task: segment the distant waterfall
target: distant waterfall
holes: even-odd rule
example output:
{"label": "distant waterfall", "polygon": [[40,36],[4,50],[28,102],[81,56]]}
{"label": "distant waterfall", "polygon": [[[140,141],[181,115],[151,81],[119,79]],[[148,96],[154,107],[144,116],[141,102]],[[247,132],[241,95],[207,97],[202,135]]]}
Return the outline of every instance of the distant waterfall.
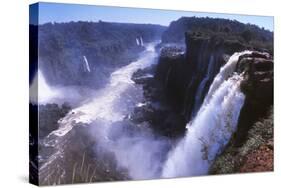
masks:
{"label": "distant waterfall", "polygon": [[228,142],[236,129],[237,123],[241,109],[244,103],[245,96],[240,90],[240,85],[243,79],[242,75],[234,73],[235,68],[240,55],[251,53],[248,51],[236,53],[230,57],[229,61],[223,66],[211,85],[208,93],[206,96],[202,105],[193,121],[187,124],[186,129],[187,127],[186,135],[168,155],[166,162],[164,164],[162,172],[162,177],[171,177],[190,176],[207,174],[210,166],[216,157]]}
{"label": "distant waterfall", "polygon": [[144,46],[143,40],[142,37],[137,37],[136,40],[136,44],[139,46]]}
{"label": "distant waterfall", "polygon": [[142,37],[140,37],[140,45],[143,46],[144,45]]}
{"label": "distant waterfall", "polygon": [[139,40],[140,39],[136,38],[136,43],[139,47],[140,43]]}
{"label": "distant waterfall", "polygon": [[87,72],[91,72],[88,61],[86,57],[87,56],[83,56],[84,62],[84,71]]}

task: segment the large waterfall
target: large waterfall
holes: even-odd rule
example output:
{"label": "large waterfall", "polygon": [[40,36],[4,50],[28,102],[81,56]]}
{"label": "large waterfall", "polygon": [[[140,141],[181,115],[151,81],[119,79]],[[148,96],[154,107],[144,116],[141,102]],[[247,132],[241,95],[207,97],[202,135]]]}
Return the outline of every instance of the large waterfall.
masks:
{"label": "large waterfall", "polygon": [[[113,155],[119,169],[124,169],[128,170],[128,177],[134,179],[147,179],[163,177],[175,177],[207,174],[210,166],[218,154],[222,151],[236,129],[240,111],[243,105],[245,96],[240,90],[240,85],[243,80],[243,73],[240,75],[234,72],[238,60],[241,55],[251,53],[248,51],[234,54],[215,77],[203,102],[196,116],[186,126],[186,134],[171,150],[171,140],[159,136],[154,134],[149,127],[149,122],[142,124],[137,124],[132,122],[129,115],[135,107],[142,104],[141,87],[135,84],[132,78],[133,73],[140,69],[143,69],[150,66],[155,62],[157,55],[154,44],[145,45],[146,49],[141,55],[140,59],[130,64],[119,69],[112,73],[108,84],[100,90],[95,92],[91,97],[82,104],[70,112],[63,118],[59,120],[59,128],[51,133],[42,141],[45,147],[50,147],[56,150],[40,168],[40,173],[47,173],[50,165],[61,166],[58,161],[63,158],[64,153],[71,147],[70,143],[76,139],[75,130],[78,126],[86,127],[88,132],[93,136],[96,144],[92,147],[102,156],[108,154]],[[202,83],[204,86],[205,80],[209,79],[210,65],[208,69],[208,73]],[[209,64],[213,61],[211,56]]]}
{"label": "large waterfall", "polygon": [[243,80],[243,74],[239,75],[234,72],[236,65],[240,55],[251,53],[248,51],[240,53],[236,53],[230,57],[229,61],[223,66],[211,85],[208,93],[205,98],[203,103],[196,116],[191,122],[187,124],[186,129],[187,129],[185,137],[181,140],[179,142],[174,149],[169,152],[167,160],[163,166],[162,177],[176,177],[185,176],[202,175],[207,174],[210,166],[216,157],[222,150],[226,144],[227,144],[236,128],[237,123],[240,111],[244,103],[245,96],[241,93],[240,88],[241,81]]}

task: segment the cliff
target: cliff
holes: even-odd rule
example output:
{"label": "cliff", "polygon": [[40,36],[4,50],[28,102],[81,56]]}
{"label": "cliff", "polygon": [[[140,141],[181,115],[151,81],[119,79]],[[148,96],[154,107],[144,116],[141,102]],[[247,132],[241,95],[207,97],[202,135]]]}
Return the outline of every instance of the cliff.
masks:
{"label": "cliff", "polygon": [[[264,165],[260,169],[268,170],[272,170],[273,136],[273,112],[272,108],[273,104],[273,33],[253,25],[222,19],[200,18],[182,18],[171,23],[167,30],[163,33],[160,48],[159,64],[156,68],[156,78],[162,87],[168,105],[177,115],[179,119],[184,118],[184,123],[181,124],[183,130],[187,122],[193,119],[198,111],[211,84],[221,68],[228,60],[233,53],[248,50],[253,51],[249,54],[239,58],[235,72],[241,73],[244,72],[244,80],[241,86],[242,91],[246,97],[245,102],[240,113],[237,129],[225,151],[215,162],[210,171],[211,174],[224,173],[245,172],[247,167],[254,166],[250,162],[256,155],[265,160],[256,162]],[[254,143],[257,147],[248,146]],[[252,167],[248,171],[256,171]],[[181,45],[185,44],[185,50]],[[243,157],[240,155],[243,149]],[[237,161],[233,166],[233,160]]]}
{"label": "cliff", "polygon": [[[266,52],[272,55],[273,41],[273,33],[257,26],[224,19],[198,18],[193,17],[187,18],[183,17],[178,20],[171,23],[167,30],[163,33],[162,38],[161,51],[159,59],[159,65],[157,68],[156,76],[163,85],[165,85],[167,94],[171,102],[172,106],[175,106],[176,110],[184,115],[188,122],[191,118],[195,116],[213,79],[220,69],[221,66],[225,64],[229,57],[235,52],[239,52],[245,50],[258,50],[262,52]],[[183,42],[186,46],[185,49],[181,48]]]}

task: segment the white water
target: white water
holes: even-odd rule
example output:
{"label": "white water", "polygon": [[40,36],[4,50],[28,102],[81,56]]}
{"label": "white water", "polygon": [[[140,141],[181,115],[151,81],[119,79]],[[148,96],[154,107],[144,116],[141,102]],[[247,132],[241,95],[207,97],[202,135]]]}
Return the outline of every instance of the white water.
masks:
{"label": "white water", "polygon": [[228,142],[236,128],[237,121],[239,116],[240,110],[243,105],[245,96],[240,92],[240,84],[243,79],[242,75],[233,74],[237,61],[240,55],[251,52],[236,53],[232,56],[226,65],[221,68],[220,73],[216,76],[204,101],[195,118],[187,126],[187,131],[185,137],[168,153],[166,161],[162,162],[161,157],[167,155],[167,149],[168,141],[158,138],[147,129],[142,129],[148,125],[133,125],[141,128],[131,135],[126,132],[126,128],[118,123],[125,123],[131,109],[126,106],[134,102],[133,106],[137,106],[146,105],[138,101],[131,100],[128,91],[133,90],[136,86],[131,78],[135,71],[151,66],[155,61],[157,54],[154,49],[155,44],[146,45],[146,50],[138,61],[132,63],[117,70],[111,74],[110,81],[106,86],[95,94],[90,101],[74,109],[59,121],[60,128],[54,131],[48,135],[44,141],[45,146],[51,146],[58,149],[40,169],[44,168],[63,155],[63,151],[59,144],[64,137],[76,126],[89,126],[92,134],[96,141],[95,150],[98,148],[98,152],[108,152],[115,156],[118,167],[127,169],[131,179],[147,179],[163,177],[172,177],[187,176],[207,174],[209,168],[218,153],[219,154]]}
{"label": "white water", "polygon": [[238,60],[239,56],[250,52],[246,51],[241,53],[235,53],[224,66],[223,66],[211,85],[209,91],[204,100],[203,104],[194,119],[186,126],[187,130],[185,136],[169,154],[167,160],[163,166],[162,177],[177,177],[186,176],[203,175],[208,173],[209,168],[216,156],[220,153],[231,137],[231,136],[235,131],[240,111],[244,103],[245,96],[240,92],[240,84],[243,79],[242,75],[233,74]]}
{"label": "white water", "polygon": [[[147,46],[147,50],[139,60],[132,63],[117,70],[111,74],[109,83],[104,88],[99,91],[97,91],[95,97],[89,102],[77,108],[72,110],[69,114],[60,121],[60,128],[57,130],[50,133],[58,136],[62,136],[68,133],[73,127],[79,123],[90,123],[96,120],[103,120],[111,122],[111,123],[123,120],[126,114],[121,114],[119,110],[114,109],[114,105],[120,98],[123,92],[135,83],[131,79],[132,75],[136,70],[145,68],[151,65],[155,61],[153,61],[156,56],[156,53],[152,47],[150,46],[154,44],[150,44]],[[76,123],[68,123],[73,121]]]}
{"label": "white water", "polygon": [[41,104],[45,104],[54,99],[55,98],[59,97],[61,93],[60,92],[60,91],[53,87],[49,86],[40,70],[39,69],[35,77],[32,82],[31,86],[30,87],[30,100],[33,104],[37,104],[37,103]]}
{"label": "white water", "polygon": [[[126,104],[131,103],[127,95],[127,91],[132,91],[136,86],[131,78],[133,73],[139,69],[142,69],[151,66],[155,61],[157,54],[154,49],[155,43],[146,45],[146,50],[142,55],[140,59],[130,64],[119,69],[111,74],[110,81],[104,88],[97,92],[91,101],[71,111],[63,119],[59,120],[59,129],[54,131],[48,135],[44,141],[45,146],[50,146],[56,148],[61,151],[55,153],[46,164],[49,164],[56,160],[63,152],[60,147],[59,144],[64,137],[76,126],[82,125],[89,126],[96,143],[100,153],[105,152],[109,152],[114,155],[119,168],[120,167],[128,169],[129,176],[134,179],[138,179],[157,178],[156,174],[160,175],[160,165],[159,158],[161,150],[166,146],[166,142],[160,139],[156,139],[149,129],[141,129],[132,136],[123,129],[123,125],[117,125],[116,123],[125,121],[125,117],[131,112],[126,106],[120,106],[120,102]],[[139,101],[134,101],[133,107],[139,105]],[[114,134],[116,138],[112,140],[111,135]],[[133,125],[136,126],[147,126],[145,125]],[[45,164],[42,168],[46,168]]]}
{"label": "white water", "polygon": [[63,104],[65,101],[73,106],[75,106],[79,105],[82,100],[92,92],[92,90],[88,88],[84,87],[72,86],[63,86],[65,87],[53,86],[49,84],[48,84],[44,76],[40,70],[41,69],[39,69],[34,78],[30,87],[30,102],[33,104],[43,104],[52,103]]}

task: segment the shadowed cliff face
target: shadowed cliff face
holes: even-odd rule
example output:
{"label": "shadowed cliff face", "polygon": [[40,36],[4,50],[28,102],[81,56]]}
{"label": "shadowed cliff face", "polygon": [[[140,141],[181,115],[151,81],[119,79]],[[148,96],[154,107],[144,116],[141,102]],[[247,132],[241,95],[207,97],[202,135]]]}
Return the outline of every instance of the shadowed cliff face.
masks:
{"label": "shadowed cliff face", "polygon": [[[255,46],[251,43],[243,41],[235,40],[230,40],[230,37],[224,38],[222,33],[211,33],[191,32],[189,31],[184,33],[186,49],[183,49],[180,44],[176,44],[162,43],[161,47],[161,51],[159,59],[159,63],[156,69],[156,79],[162,84],[168,102],[173,109],[184,118],[187,123],[195,117],[214,78],[222,67],[233,53],[245,50],[252,50],[257,48],[263,51],[270,51],[270,49],[261,49],[260,46]],[[249,68],[250,63],[243,58],[239,62],[239,72],[250,69],[255,72],[255,78],[263,78],[271,75],[271,80],[272,80],[273,68],[272,63],[265,64],[265,61],[269,61],[271,55],[268,53],[254,52],[248,58],[252,57],[255,62],[253,67],[258,67],[254,70]],[[262,106],[270,104],[273,99],[271,92],[272,90],[272,83],[271,81],[255,83],[253,78],[254,76],[247,76],[247,85],[256,85],[260,88],[263,87],[267,92],[261,101],[255,100],[252,103],[258,102],[261,106],[259,108],[264,109]],[[245,107],[253,96],[258,98],[261,96],[254,96],[255,92],[245,91],[244,92],[247,96]],[[169,30],[178,30],[179,26],[176,27],[174,22],[162,36],[168,41],[169,37],[165,36]],[[264,113],[261,111],[252,116],[260,117]],[[261,72],[261,70],[267,69],[267,72]],[[251,124],[249,121],[245,124]]]}
{"label": "shadowed cliff face", "polygon": [[247,136],[249,130],[254,123],[267,115],[270,108],[273,104],[273,60],[271,56],[267,53],[253,52],[252,54],[241,57],[238,63],[236,68],[237,72],[245,72],[245,79],[241,86],[242,92],[245,93],[246,97],[245,103],[241,111],[240,118],[238,124],[238,128],[237,132],[235,136],[236,138],[235,145],[240,146],[245,140]]}
{"label": "shadowed cliff face", "polygon": [[168,97],[172,105],[180,113],[185,117],[187,122],[195,116],[204,98],[213,79],[218,72],[221,66],[224,65],[228,58],[228,55],[226,55],[222,40],[218,37],[202,38],[188,34],[186,34],[186,50],[179,49],[176,47],[163,47],[160,56],[156,76],[165,86]]}

